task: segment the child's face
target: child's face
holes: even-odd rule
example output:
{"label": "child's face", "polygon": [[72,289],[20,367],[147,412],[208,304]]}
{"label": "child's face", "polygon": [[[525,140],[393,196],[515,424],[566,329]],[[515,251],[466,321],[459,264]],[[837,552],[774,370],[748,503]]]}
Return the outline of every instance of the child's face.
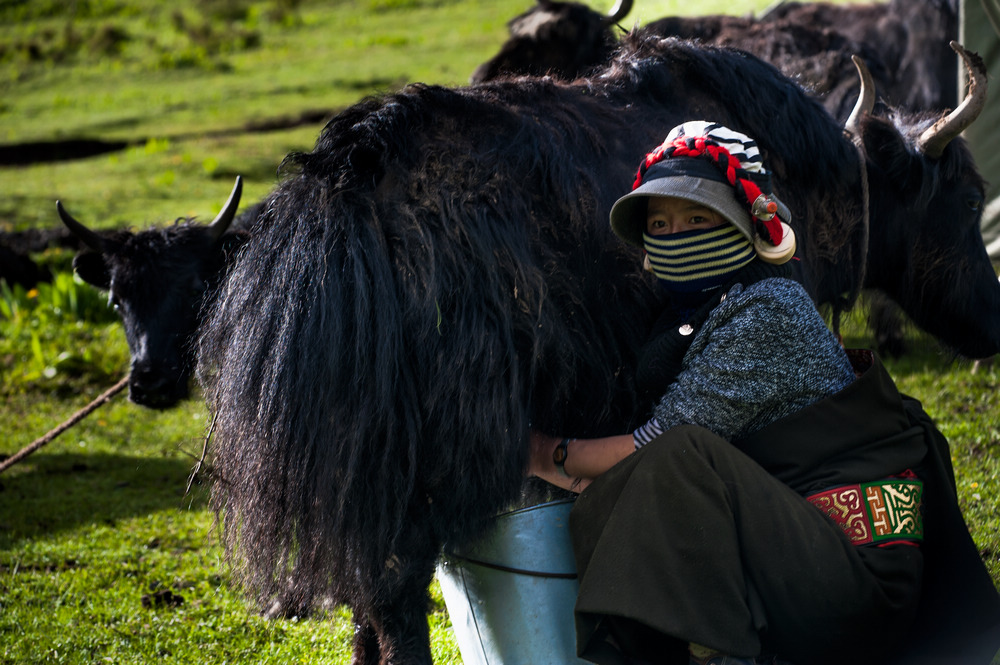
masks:
{"label": "child's face", "polygon": [[674,197],[653,196],[648,199],[646,232],[652,236],[667,235],[689,230],[714,228],[723,224],[727,221],[715,211],[698,203],[685,199]]}

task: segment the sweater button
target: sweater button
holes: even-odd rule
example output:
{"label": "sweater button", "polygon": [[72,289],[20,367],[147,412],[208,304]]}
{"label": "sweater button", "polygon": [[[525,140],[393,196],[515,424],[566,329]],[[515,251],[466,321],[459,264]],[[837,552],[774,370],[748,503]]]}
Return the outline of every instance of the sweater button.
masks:
{"label": "sweater button", "polygon": [[684,324],[679,327],[678,331],[682,336],[686,336],[690,335],[694,332],[694,328],[689,324]]}

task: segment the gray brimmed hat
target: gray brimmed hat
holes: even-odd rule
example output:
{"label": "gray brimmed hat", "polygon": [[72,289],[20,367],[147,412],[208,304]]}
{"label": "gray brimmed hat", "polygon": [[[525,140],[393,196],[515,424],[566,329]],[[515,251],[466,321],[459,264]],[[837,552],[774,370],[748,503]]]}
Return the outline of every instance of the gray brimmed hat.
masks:
{"label": "gray brimmed hat", "polygon": [[711,209],[733,224],[755,247],[759,255],[777,252],[781,262],[787,261],[794,251],[794,235],[786,224],[790,217],[788,209],[772,195],[769,176],[755,141],[749,137],[717,123],[705,121],[689,121],[672,129],[663,144],[647,155],[640,167],[632,191],[616,201],[610,213],[611,229],[626,242],[642,248],[648,198],[652,196],[669,196],[694,201]]}

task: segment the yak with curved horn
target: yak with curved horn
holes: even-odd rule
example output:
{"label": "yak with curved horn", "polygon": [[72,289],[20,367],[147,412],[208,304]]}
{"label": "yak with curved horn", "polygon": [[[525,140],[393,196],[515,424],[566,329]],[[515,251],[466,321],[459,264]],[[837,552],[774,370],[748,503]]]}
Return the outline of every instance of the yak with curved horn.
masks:
{"label": "yak with curved horn", "polygon": [[[885,126],[888,121],[871,115],[875,96],[868,73],[862,70],[862,94],[845,127],[868,155],[896,153],[901,157],[898,163],[886,160],[883,168],[868,168],[871,190],[900,186],[895,183],[925,181],[929,184],[915,193],[912,205],[926,205],[927,215],[937,215],[936,223],[925,223],[910,228],[884,223],[882,217],[893,215],[874,194],[871,209],[871,240],[863,286],[887,294],[918,326],[966,357],[981,358],[996,354],[995,346],[988,341],[1000,298],[996,293],[996,277],[982,242],[980,224],[984,182],[968,156],[956,163],[948,157],[957,150],[968,151],[963,141],[955,141],[979,115],[986,100],[987,74],[981,58],[952,40],[951,46],[962,59],[969,74],[969,88],[965,99],[953,110],[940,115],[895,113],[894,122],[912,127],[902,143]],[[946,171],[951,171],[947,178],[953,191],[955,203],[964,203],[949,212],[934,208],[935,200],[930,194],[930,185]],[[977,331],[975,340],[953,332],[957,328]],[[923,156],[919,161],[907,158],[912,153]]]}
{"label": "yak with curved horn", "polygon": [[187,396],[194,363],[190,344],[199,321],[200,306],[210,286],[218,282],[233,253],[246,237],[246,232],[232,228],[242,193],[242,178],[238,177],[228,199],[215,219],[206,226],[188,220],[161,228],[152,228],[137,232],[126,231],[98,234],[70,215],[59,200],[55,203],[62,223],[89,249],[74,257],[74,269],[83,280],[109,293],[109,301],[120,315],[131,355],[129,397],[134,403],[153,408],[168,408]]}
{"label": "yak with curved horn", "polygon": [[621,21],[631,10],[634,0],[619,0],[607,15],[603,15],[580,3],[537,0],[537,5],[508,22],[509,38],[493,58],[479,66],[470,78],[472,82],[491,80],[505,74],[532,75],[551,75],[563,78],[573,78],[586,69],[607,63],[618,44],[610,28]]}
{"label": "yak with curved horn", "polygon": [[[957,3],[945,0],[889,0],[871,3],[803,2],[776,2],[756,16],[715,15],[667,16],[653,20],[638,29],[645,36],[674,37],[745,50],[767,61],[801,83],[837,117],[845,117],[856,94],[851,54],[862,54],[880,82],[880,94],[889,104],[912,110],[939,110],[956,106],[957,70],[947,42],[958,35]],[[538,5],[508,22],[509,36],[496,55],[476,68],[470,79],[474,83],[512,76],[547,74],[571,80],[607,63],[613,52],[609,47],[619,36],[612,28],[628,11],[616,6],[609,19],[582,3],[538,3],[554,9],[548,11]]]}
{"label": "yak with curved horn", "polygon": [[[579,82],[524,78],[460,88],[417,85],[354,105],[329,121],[311,152],[288,156],[282,181],[264,201],[253,231],[207,311],[199,336],[198,373],[212,416],[213,505],[220,515],[223,541],[239,581],[264,609],[277,599],[302,604],[330,597],[351,607],[355,622],[353,664],[430,665],[426,592],[441,548],[479,538],[494,515],[518,501],[527,455],[528,425],[581,437],[624,432],[648,416],[632,385],[636,356],[662,295],[641,268],[641,259],[610,233],[607,211],[629,185],[640,158],[680,121],[706,117],[755,137],[772,171],[775,191],[792,211],[804,281],[816,299],[847,307],[840,295],[858,292],[861,267],[903,240],[920,249],[933,244],[932,256],[912,250],[900,278],[926,282],[944,264],[941,297],[923,304],[931,319],[949,308],[967,307],[978,323],[954,331],[953,342],[982,355],[1000,349],[1000,284],[990,275],[992,292],[981,288],[990,268],[981,239],[951,231],[956,224],[975,224],[983,185],[962,139],[952,139],[935,158],[920,153],[915,140],[936,118],[862,116],[856,146],[829,114],[774,68],[744,53],[668,39],[636,39],[606,68]],[[949,606],[943,629],[958,637],[981,629],[983,619]],[[926,634],[915,634],[910,653],[930,654]]]}

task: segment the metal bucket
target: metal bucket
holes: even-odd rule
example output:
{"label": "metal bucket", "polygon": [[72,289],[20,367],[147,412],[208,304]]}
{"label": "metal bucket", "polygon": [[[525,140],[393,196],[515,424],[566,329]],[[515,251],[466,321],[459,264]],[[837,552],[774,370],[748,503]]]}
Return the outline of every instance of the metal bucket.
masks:
{"label": "metal bucket", "polygon": [[498,515],[494,532],[482,540],[458,551],[445,552],[437,568],[437,575],[465,665],[574,665],[587,663],[576,656],[573,612],[578,585],[567,520],[574,501],[564,499]]}

